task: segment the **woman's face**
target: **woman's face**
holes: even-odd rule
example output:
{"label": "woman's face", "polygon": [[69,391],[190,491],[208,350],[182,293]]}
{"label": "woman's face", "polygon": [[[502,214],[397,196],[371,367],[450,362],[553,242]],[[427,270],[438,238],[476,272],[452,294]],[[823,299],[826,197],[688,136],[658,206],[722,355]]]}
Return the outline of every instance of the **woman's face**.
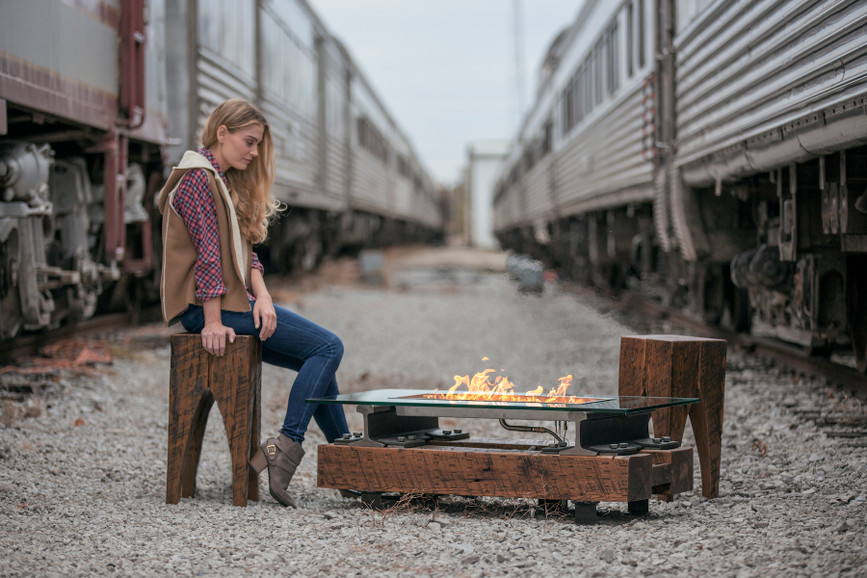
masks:
{"label": "woman's face", "polygon": [[223,172],[231,168],[244,171],[258,154],[258,145],[262,141],[264,133],[264,126],[260,124],[252,124],[231,133],[223,124],[216,130],[220,149],[213,153]]}

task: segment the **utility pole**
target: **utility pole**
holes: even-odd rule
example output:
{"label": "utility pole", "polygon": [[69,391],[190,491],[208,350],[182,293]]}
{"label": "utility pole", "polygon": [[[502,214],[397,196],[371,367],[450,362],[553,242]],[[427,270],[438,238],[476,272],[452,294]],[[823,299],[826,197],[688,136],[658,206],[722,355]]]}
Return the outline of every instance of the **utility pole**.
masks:
{"label": "utility pole", "polygon": [[525,89],[523,49],[523,29],[522,31],[523,19],[521,9],[521,0],[513,0],[513,11],[514,27],[513,31],[515,80],[517,115],[517,122],[520,124],[524,111],[524,97]]}

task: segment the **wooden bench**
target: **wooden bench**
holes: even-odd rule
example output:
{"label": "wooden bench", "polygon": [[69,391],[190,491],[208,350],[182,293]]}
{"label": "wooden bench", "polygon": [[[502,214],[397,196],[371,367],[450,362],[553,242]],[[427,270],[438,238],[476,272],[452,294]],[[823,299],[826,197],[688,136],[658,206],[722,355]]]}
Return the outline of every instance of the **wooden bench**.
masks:
{"label": "wooden bench", "polygon": [[726,354],[726,340],[673,335],[650,335],[646,336],[623,336],[621,342],[619,376],[619,396],[693,397],[701,399],[698,404],[656,410],[652,414],[654,436],[669,436],[675,440],[682,440],[687,416],[692,424],[700,465],[703,497],[716,498],[719,492],[721,441],[723,418]]}
{"label": "wooden bench", "polygon": [[237,336],[234,343],[228,344],[225,355],[217,358],[203,348],[200,334],[176,334],[171,336],[170,396],[169,410],[166,503],[176,504],[181,497],[195,496],[197,471],[205,428],[210,410],[215,401],[222,416],[231,453],[233,505],[246,507],[247,499],[257,501],[259,496],[258,476],[247,462],[259,446],[261,413],[260,394],[262,349],[260,340],[251,336]]}

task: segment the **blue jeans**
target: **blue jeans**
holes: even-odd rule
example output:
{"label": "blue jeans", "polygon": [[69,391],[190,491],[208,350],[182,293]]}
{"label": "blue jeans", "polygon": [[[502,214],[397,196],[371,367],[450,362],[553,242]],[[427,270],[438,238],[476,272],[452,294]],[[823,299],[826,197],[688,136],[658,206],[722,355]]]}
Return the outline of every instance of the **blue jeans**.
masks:
{"label": "blue jeans", "polygon": [[[296,371],[297,375],[289,394],[287,412],[280,432],[301,445],[312,416],[329,442],[349,432],[342,405],[305,403],[307,398],[333,396],[339,393],[335,375],[343,355],[343,343],[335,334],[276,304],[277,324],[274,333],[263,344],[263,362]],[[254,326],[252,311],[242,313],[222,310],[222,323],[234,330],[237,335],[258,335],[258,330]],[[190,306],[179,318],[184,328],[190,333],[200,333],[204,326],[204,316],[202,306]]]}

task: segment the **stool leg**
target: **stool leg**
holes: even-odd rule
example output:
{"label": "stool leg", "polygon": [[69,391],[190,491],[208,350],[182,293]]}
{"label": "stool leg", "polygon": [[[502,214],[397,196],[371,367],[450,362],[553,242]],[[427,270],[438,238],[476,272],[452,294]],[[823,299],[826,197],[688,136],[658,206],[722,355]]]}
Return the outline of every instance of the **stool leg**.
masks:
{"label": "stool leg", "polygon": [[[167,456],[166,503],[176,504],[182,495],[187,498],[195,493],[195,477],[204,423],[213,400],[209,403],[202,399],[206,396],[207,372],[208,364],[200,345],[180,335],[172,336],[172,355],[171,360]],[[194,441],[198,431],[198,442]]]}
{"label": "stool leg", "polygon": [[194,417],[183,462],[181,497],[194,497],[196,490],[196,483],[197,471],[200,459],[203,440],[208,418],[215,398],[208,391],[203,396]]}
{"label": "stool leg", "polygon": [[709,342],[703,344],[698,384],[701,403],[690,407],[689,414],[696,440],[701,472],[703,497],[714,498],[719,495],[719,488],[724,400],[726,352],[725,343]]}
{"label": "stool leg", "polygon": [[233,476],[232,490],[233,496],[233,505],[245,507],[251,478],[249,464],[253,424],[258,400],[255,384],[251,378],[255,373],[251,366],[257,367],[249,348],[255,345],[249,340],[237,341],[233,344],[229,344],[225,355],[220,358],[214,358],[211,363],[212,390],[224,420],[231,456]]}
{"label": "stool leg", "polygon": [[181,496],[184,474],[187,444],[192,428],[192,416],[185,414],[180,414],[170,410],[171,415],[169,420],[168,435],[167,469],[166,484],[166,504],[177,504]]}
{"label": "stool leg", "polygon": [[[261,436],[261,396],[260,379],[258,375],[254,379],[254,390],[252,398],[252,422],[250,425],[249,456],[252,457],[259,448]],[[259,476],[253,468],[248,468],[247,496],[248,500],[259,501]],[[254,365],[259,372],[261,366],[258,362]]]}
{"label": "stool leg", "polygon": [[166,503],[177,504],[181,497],[191,497],[195,495],[197,471],[205,428],[214,398],[204,391],[196,406],[172,411],[168,431],[167,488]]}

